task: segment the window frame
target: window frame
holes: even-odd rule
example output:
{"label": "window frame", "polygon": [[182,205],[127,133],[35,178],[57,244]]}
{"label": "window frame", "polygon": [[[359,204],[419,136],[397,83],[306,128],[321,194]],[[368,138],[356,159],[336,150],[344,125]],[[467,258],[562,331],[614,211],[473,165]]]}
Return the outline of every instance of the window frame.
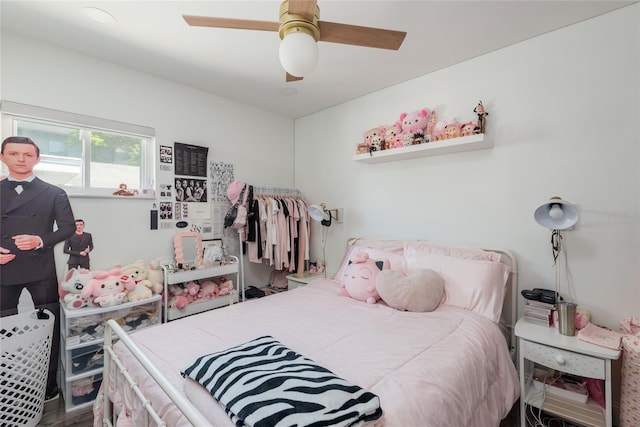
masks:
{"label": "window frame", "polygon": [[[2,139],[15,134],[17,125],[16,121],[26,121],[48,125],[77,128],[81,133],[92,132],[102,132],[127,136],[141,139],[140,161],[138,165],[140,172],[140,187],[135,197],[122,197],[129,199],[138,198],[155,199],[156,189],[157,160],[155,130],[148,127],[105,119],[2,100],[0,104],[2,135]],[[91,167],[91,140],[85,136],[81,138],[82,144],[82,155],[80,161],[82,187],[62,186],[70,197],[119,197],[112,194],[119,188],[102,188],[90,186],[90,177],[88,173]],[[42,158],[47,156],[41,154],[41,164]]]}

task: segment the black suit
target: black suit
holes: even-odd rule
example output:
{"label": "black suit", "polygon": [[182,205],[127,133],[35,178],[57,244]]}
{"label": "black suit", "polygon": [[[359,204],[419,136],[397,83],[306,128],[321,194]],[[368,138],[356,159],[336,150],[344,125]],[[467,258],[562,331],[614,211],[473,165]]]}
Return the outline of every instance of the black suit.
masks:
{"label": "black suit", "polygon": [[[0,303],[3,316],[17,313],[17,306],[22,288],[28,288],[36,307],[49,309],[56,317],[49,370],[48,392],[55,388],[59,349],[59,305],[57,276],[54,255],[54,246],[75,232],[74,216],[66,193],[60,188],[35,178],[25,188],[21,194],[17,194],[7,179],[0,181],[0,246],[16,255],[15,259],[0,267]],[[37,235],[42,239],[43,247],[23,252],[17,248],[11,236],[21,234]]]}
{"label": "black suit", "polygon": [[72,236],[65,240],[64,245],[63,252],[70,255],[67,263],[69,269],[80,267],[86,269],[90,269],[90,261],[89,254],[83,256],[79,254],[88,247],[90,251],[94,248],[91,234],[83,231],[83,235],[79,235],[75,233]]}

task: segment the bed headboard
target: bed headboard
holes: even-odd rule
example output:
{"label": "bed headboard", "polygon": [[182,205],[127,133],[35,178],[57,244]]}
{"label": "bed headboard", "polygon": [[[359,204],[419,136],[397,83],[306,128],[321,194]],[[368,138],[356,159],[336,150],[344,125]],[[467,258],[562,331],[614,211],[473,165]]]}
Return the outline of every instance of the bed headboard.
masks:
{"label": "bed headboard", "polygon": [[[514,254],[508,250],[503,249],[483,248],[477,248],[483,250],[500,254],[500,262],[506,264],[510,269],[509,277],[507,281],[505,294],[500,321],[500,327],[504,335],[508,345],[512,360],[516,363],[516,349],[515,326],[518,319],[517,314],[518,294],[518,273],[517,262]],[[417,242],[414,240],[389,240],[374,238],[351,237],[347,241],[347,248],[359,242],[362,246],[387,250],[393,252],[398,251],[402,252],[404,246],[404,242]]]}
{"label": "bed headboard", "polygon": [[501,261],[509,266],[511,271],[506,285],[507,289],[501,315],[500,326],[509,346],[510,355],[515,364],[516,358],[516,348],[515,325],[518,319],[517,312],[518,297],[519,293],[518,288],[518,275],[517,262],[514,254],[508,250],[500,249],[483,249],[501,254]]}

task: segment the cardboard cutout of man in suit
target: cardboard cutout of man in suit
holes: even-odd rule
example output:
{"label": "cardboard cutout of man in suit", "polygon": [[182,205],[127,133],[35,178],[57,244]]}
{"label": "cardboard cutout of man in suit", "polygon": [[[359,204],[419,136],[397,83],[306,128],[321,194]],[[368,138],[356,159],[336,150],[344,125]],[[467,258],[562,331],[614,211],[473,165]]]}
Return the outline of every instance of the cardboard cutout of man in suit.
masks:
{"label": "cardboard cutout of man in suit", "polygon": [[43,181],[33,175],[33,169],[40,161],[39,147],[28,137],[10,137],[1,142],[0,159],[9,169],[9,177],[0,181],[0,307],[2,316],[17,314],[17,307],[22,289],[26,288],[31,294],[35,307],[49,309],[55,316],[55,320],[46,394],[47,399],[58,396],[57,374],[60,338],[60,313],[57,276],[54,255],[54,246],[69,237],[75,230],[74,217],[67,194],[60,188]]}
{"label": "cardboard cutout of man in suit", "polygon": [[75,219],[75,232],[72,236],[65,240],[63,251],[65,254],[69,254],[69,258],[67,262],[69,269],[80,268],[90,270],[90,263],[89,252],[93,250],[94,247],[91,234],[84,231],[85,224],[83,219]]}

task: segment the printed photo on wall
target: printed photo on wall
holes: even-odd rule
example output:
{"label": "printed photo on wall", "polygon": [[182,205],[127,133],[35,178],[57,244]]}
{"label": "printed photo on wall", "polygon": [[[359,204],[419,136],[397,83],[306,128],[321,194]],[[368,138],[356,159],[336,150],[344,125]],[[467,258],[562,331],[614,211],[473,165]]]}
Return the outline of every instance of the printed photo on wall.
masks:
{"label": "printed photo on wall", "polygon": [[173,147],[160,145],[160,162],[163,163],[169,163],[167,164],[173,163]]}
{"label": "printed photo on wall", "polygon": [[185,178],[175,177],[175,201],[180,202],[207,202],[207,181],[200,179]]}
{"label": "printed photo on wall", "polygon": [[214,203],[228,203],[229,201],[226,194],[226,190],[230,183],[234,181],[234,169],[233,164],[221,162],[210,162],[209,169],[209,176],[211,179],[211,201]]}
{"label": "printed photo on wall", "polygon": [[173,219],[173,203],[171,202],[160,202],[160,219],[166,220],[170,220]]}
{"label": "printed photo on wall", "polygon": [[172,193],[173,184],[169,183],[161,183],[159,184],[160,188],[160,197],[161,199],[165,199],[172,200],[173,198],[173,191]]}

